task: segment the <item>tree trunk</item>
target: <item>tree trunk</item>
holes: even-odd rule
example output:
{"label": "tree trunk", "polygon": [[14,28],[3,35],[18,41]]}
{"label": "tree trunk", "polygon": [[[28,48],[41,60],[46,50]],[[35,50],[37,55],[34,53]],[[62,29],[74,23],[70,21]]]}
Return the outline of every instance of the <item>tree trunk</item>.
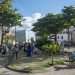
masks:
{"label": "tree trunk", "polygon": [[52,66],[54,64],[53,53],[51,54],[52,58]]}
{"label": "tree trunk", "polygon": [[[57,44],[57,32],[55,35],[55,39],[54,37],[55,44]],[[52,66],[54,63],[53,52],[51,53],[52,61]]]}
{"label": "tree trunk", "polygon": [[1,28],[2,28],[2,30],[1,41],[1,46],[3,43],[3,24]]}

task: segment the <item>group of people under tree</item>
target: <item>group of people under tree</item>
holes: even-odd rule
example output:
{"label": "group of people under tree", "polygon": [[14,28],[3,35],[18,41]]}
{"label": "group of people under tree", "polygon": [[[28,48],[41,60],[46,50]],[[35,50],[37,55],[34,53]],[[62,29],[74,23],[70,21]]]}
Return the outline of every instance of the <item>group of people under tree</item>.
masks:
{"label": "group of people under tree", "polygon": [[37,47],[35,47],[37,46],[31,43],[25,43],[24,46],[24,52],[26,52],[26,56],[30,57],[29,56],[31,57],[33,54],[37,55],[38,53],[39,52]]}
{"label": "group of people under tree", "polygon": [[6,44],[0,45],[0,54],[4,55],[8,54],[6,55],[14,55],[16,58],[17,59],[20,52],[21,51],[25,50],[24,51],[24,54],[25,52],[27,57],[31,57],[33,54],[37,54],[37,49],[35,45],[31,43],[23,43],[25,44],[21,43],[17,43],[19,44],[11,45],[10,44],[8,45]]}

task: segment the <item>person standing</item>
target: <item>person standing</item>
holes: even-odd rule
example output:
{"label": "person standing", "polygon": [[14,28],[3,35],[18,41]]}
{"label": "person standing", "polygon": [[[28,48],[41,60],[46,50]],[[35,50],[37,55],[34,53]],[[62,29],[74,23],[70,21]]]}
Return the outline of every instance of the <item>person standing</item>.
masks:
{"label": "person standing", "polygon": [[18,45],[15,45],[15,48],[16,60],[18,59],[19,48]]}
{"label": "person standing", "polygon": [[27,56],[30,57],[32,56],[32,48],[30,42],[27,47]]}

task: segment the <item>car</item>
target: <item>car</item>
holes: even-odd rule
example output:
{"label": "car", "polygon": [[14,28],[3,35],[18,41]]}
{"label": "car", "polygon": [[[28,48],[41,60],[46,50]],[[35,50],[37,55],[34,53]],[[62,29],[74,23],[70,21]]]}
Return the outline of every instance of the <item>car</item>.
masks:
{"label": "car", "polygon": [[72,51],[69,55],[69,61],[75,61],[75,50],[73,53]]}

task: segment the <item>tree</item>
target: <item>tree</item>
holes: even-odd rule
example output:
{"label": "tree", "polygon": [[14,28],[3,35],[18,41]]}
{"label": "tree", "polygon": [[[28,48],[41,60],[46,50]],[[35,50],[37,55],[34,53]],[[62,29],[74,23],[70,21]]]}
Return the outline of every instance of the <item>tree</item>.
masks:
{"label": "tree", "polygon": [[64,29],[65,27],[68,31],[68,43],[70,40],[70,33],[69,29],[71,26],[75,26],[75,7],[71,6],[67,6],[69,7],[65,6],[63,10],[62,9],[64,20]]}
{"label": "tree", "polygon": [[55,43],[56,41],[56,37],[57,33],[63,30],[64,26],[63,22],[64,24],[63,15],[61,14],[54,14],[56,15],[52,14],[49,14],[44,17],[38,20],[38,22],[34,23],[33,26],[34,26],[32,30],[35,32],[36,32],[37,36],[38,34],[44,36],[42,37],[47,37],[51,34],[54,34],[55,36]]}
{"label": "tree", "polygon": [[3,0],[0,5],[0,24],[2,31],[1,46],[3,42],[4,28],[7,28],[9,31],[10,26],[21,25],[21,15],[15,10],[17,9],[13,9],[12,4],[11,6],[12,0]]}
{"label": "tree", "polygon": [[45,52],[47,55],[51,55],[52,57],[51,56],[52,62],[52,66],[54,63],[54,61],[53,56],[59,53],[60,49],[60,46],[59,45],[54,43],[55,42],[51,42],[53,43],[48,45],[48,44],[43,45],[42,48]]}
{"label": "tree", "polygon": [[[61,14],[49,14],[51,13],[48,14],[44,17],[40,19],[35,23],[33,24],[34,28],[33,26],[33,31],[37,32],[35,33],[41,35],[43,36],[41,37],[48,37],[46,38],[47,40],[49,35],[50,36],[52,34],[54,34],[54,37],[55,43],[53,44],[52,45],[52,49],[49,48],[51,47],[47,47],[51,50],[53,51],[51,51],[52,61],[52,65],[53,63],[53,52],[56,51],[57,51],[57,49],[53,47],[54,45],[55,44],[56,46],[57,44],[57,34],[63,30],[64,28],[64,24],[63,15]],[[44,40],[43,39],[43,41],[44,41]],[[54,49],[55,49],[55,50],[54,51]]]}

